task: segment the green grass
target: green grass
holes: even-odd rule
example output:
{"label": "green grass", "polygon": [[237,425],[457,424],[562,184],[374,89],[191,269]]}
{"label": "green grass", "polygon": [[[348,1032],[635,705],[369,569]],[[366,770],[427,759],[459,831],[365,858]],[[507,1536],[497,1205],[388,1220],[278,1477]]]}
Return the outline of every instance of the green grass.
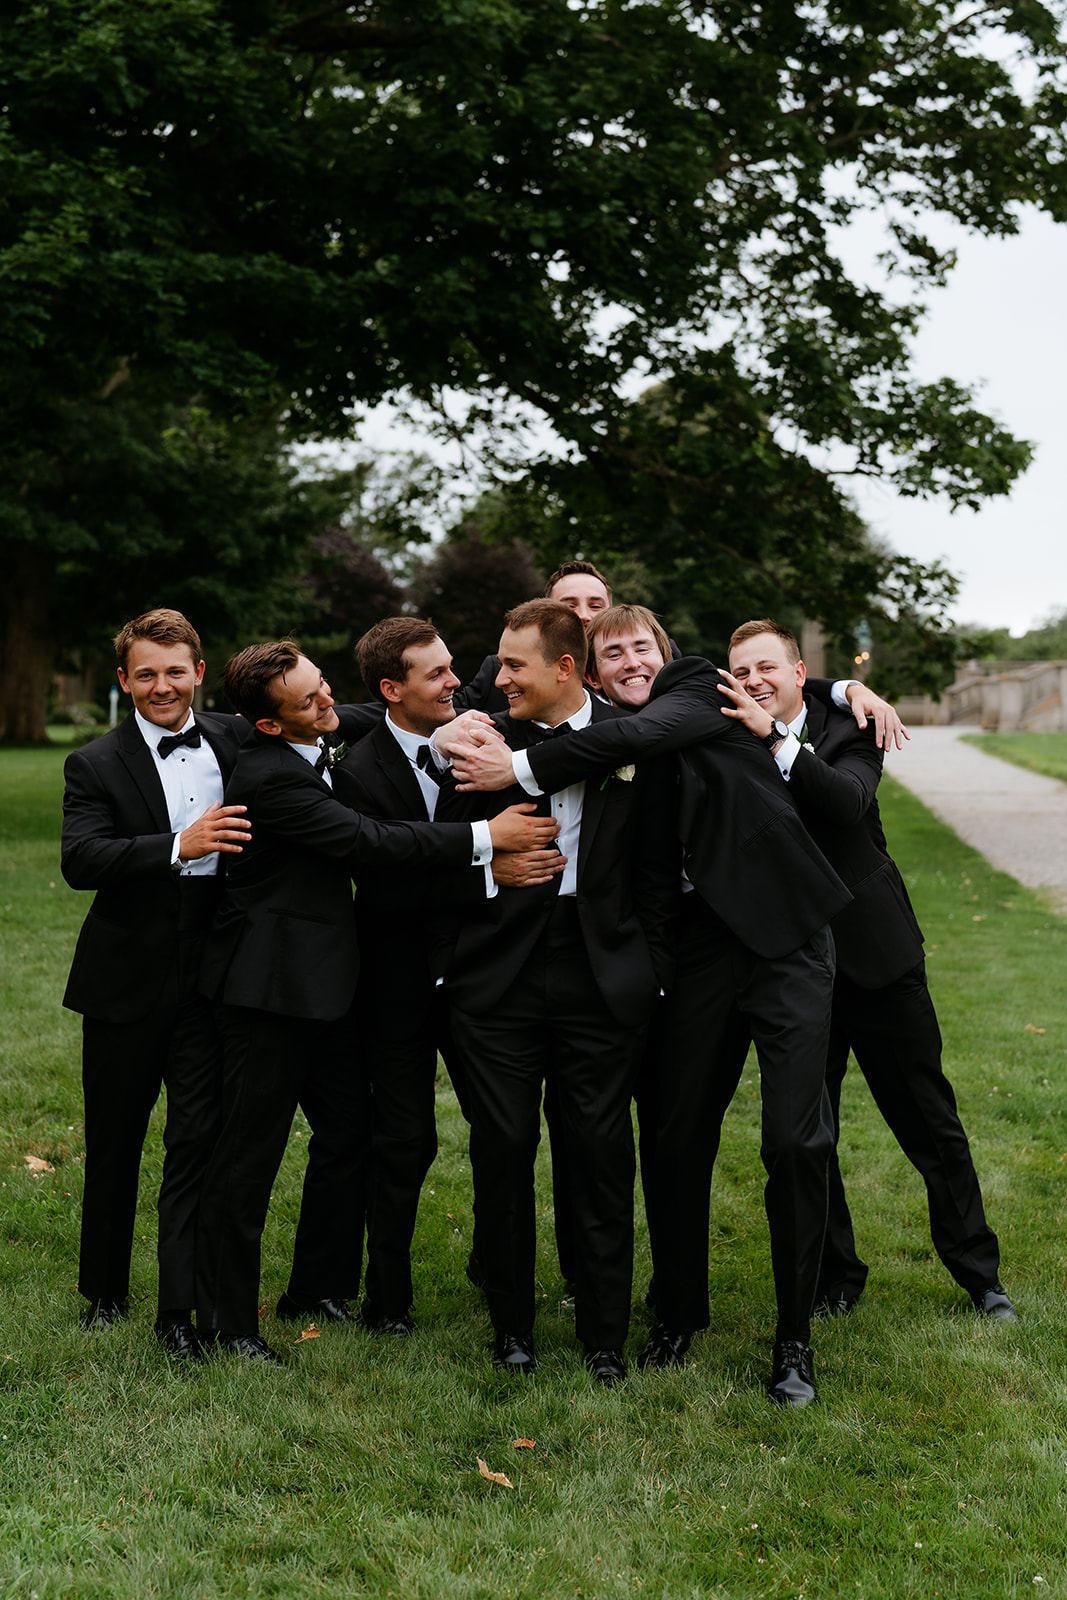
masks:
{"label": "green grass", "polygon": [[[349,1596],[474,1600],[511,1596],[744,1600],[748,1597],[983,1597],[1067,1591],[1067,1406],[1064,1070],[1066,927],[1039,898],[993,870],[887,779],[884,815],[930,943],[930,970],[952,1075],[1022,1321],[1008,1327],[978,1318],[931,1251],[922,1186],[880,1123],[857,1071],[846,1082],[841,1155],[861,1249],[872,1268],[868,1291],[852,1318],[820,1329],[816,1344],[821,1403],[804,1413],[778,1413],[763,1397],[774,1311],[762,1198],[756,1082],[751,1064],[728,1123],[713,1194],[713,1323],[680,1373],[634,1374],[619,1391],[594,1391],[579,1362],[551,1254],[547,1188],[543,1188],[538,1377],[524,1386],[491,1374],[483,1308],[461,1272],[469,1246],[470,1190],[463,1126],[445,1084],[439,1094],[441,1152],[426,1184],[416,1244],[416,1336],[399,1346],[333,1328],[300,1348],[269,1312],[264,1332],[292,1355],[286,1374],[221,1362],[195,1372],[173,1371],[154,1344],[154,1193],[161,1173],[158,1116],[146,1154],[131,1319],[109,1336],[82,1332],[74,1290],[83,1139],[78,1075],[79,1023],[58,1004],[86,898],[66,889],[58,872],[57,830],[62,751],[0,753],[0,1039],[0,1600]],[[277,1189],[265,1241],[263,1298],[271,1308],[286,1279],[306,1130],[298,1127]],[[643,1342],[647,1244],[640,1235],[630,1353]],[[512,1478],[512,1491],[481,1479],[476,1457]],[[56,1172],[30,1177],[25,1154],[47,1155]]]}
{"label": "green grass", "polygon": [[1067,732],[1021,733],[964,735],[964,740],[989,754],[1044,775],[1067,782]]}

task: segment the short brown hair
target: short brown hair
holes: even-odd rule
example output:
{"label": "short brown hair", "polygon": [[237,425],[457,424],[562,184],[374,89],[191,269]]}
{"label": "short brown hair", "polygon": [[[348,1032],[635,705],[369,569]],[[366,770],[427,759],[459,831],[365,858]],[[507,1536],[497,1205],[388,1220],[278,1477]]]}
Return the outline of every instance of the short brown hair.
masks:
{"label": "short brown hair", "polygon": [[185,644],[190,650],[195,664],[201,661],[201,643],[197,632],[181,612],[165,608],[157,608],[141,615],[126,624],[114,638],[113,642],[119,664],[125,673],[130,648],[136,640],[146,640],[161,645]]}
{"label": "short brown hair", "polygon": [[562,564],[547,580],[544,592],[545,598],[551,598],[554,587],[565,578],[574,575],[588,575],[603,583],[610,606],[612,599],[612,588],[604,576],[593,563],[582,560],[573,560]]}
{"label": "short brown hair", "polygon": [[275,717],[280,703],[272,689],[273,682],[294,667],[304,654],[291,639],[248,646],[230,658],[223,669],[222,691],[241,715],[251,723]]}
{"label": "short brown hair", "polygon": [[735,629],[730,638],[727,655],[737,646],[754,637],[764,634],[771,634],[776,636],[785,644],[787,657],[791,664],[795,664],[801,660],[800,647],[794,634],[771,619],[753,619]]}
{"label": "short brown hair", "polygon": [[380,620],[360,638],[355,647],[360,672],[365,686],[381,699],[380,682],[384,679],[401,683],[405,680],[411,664],[405,659],[406,650],[434,643],[440,636],[432,621],[415,617],[397,616]]}
{"label": "short brown hair", "polygon": [[542,656],[547,664],[557,661],[565,654],[573,657],[579,676],[584,674],[588,653],[585,629],[573,608],[547,598],[541,598],[525,602],[509,611],[504,618],[506,628],[516,631],[534,626],[540,634]]}
{"label": "short brown hair", "polygon": [[605,637],[613,637],[632,630],[645,629],[651,633],[659,650],[664,664],[670,663],[673,654],[667,633],[653,613],[643,605],[618,604],[601,611],[588,626],[587,637],[594,667],[596,663],[596,647],[598,639]]}

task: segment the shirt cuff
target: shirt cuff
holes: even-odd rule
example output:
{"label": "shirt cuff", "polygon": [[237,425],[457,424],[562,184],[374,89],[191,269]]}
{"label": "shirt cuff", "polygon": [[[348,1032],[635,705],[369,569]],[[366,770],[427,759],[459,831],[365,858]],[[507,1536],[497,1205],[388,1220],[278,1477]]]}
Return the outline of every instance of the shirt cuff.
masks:
{"label": "shirt cuff", "polygon": [[774,753],[774,759],[784,779],[789,782],[792,766],[802,746],[794,733],[790,733]]}
{"label": "shirt cuff", "polygon": [[452,764],[451,757],[444,755],[437,747],[432,734],[429,740],[429,747],[434,764],[438,771],[445,772],[450,771]]}
{"label": "shirt cuff", "polygon": [[174,833],[170,863],[172,870],[176,868],[179,858],[181,835],[181,831]]}
{"label": "shirt cuff", "polygon": [[492,874],[492,868],[490,863],[486,863],[483,869],[485,877],[486,896],[487,900],[496,897],[499,887]]}
{"label": "shirt cuff", "polygon": [[859,684],[862,680],[852,679],[834,681],[831,688],[831,701],[839,709],[849,712],[851,708],[845,691],[854,684]]}
{"label": "shirt cuff", "polygon": [[493,851],[489,822],[485,820],[481,820],[471,823],[473,845],[472,866],[485,867],[491,863]]}
{"label": "shirt cuff", "polygon": [[530,765],[529,754],[528,750],[512,751],[512,764],[514,776],[519,785],[529,794],[533,796],[540,796],[544,792],[537,784]]}

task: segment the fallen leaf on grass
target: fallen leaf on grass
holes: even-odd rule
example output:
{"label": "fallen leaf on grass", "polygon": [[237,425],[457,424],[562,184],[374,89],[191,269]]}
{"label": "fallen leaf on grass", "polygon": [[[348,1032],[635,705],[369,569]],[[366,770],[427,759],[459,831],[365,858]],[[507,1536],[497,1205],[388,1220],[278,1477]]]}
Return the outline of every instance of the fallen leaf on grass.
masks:
{"label": "fallen leaf on grass", "polygon": [[1028,1022],[1023,1030],[1038,1034],[1044,1034],[1046,1030],[1043,1028],[1038,1027]]}
{"label": "fallen leaf on grass", "polygon": [[513,1447],[532,1450],[536,1444],[536,1440],[525,1438],[513,1439]]}
{"label": "fallen leaf on grass", "polygon": [[477,1463],[480,1475],[487,1480],[512,1489],[514,1486],[505,1474],[491,1471],[485,1461],[479,1457]]}
{"label": "fallen leaf on grass", "polygon": [[294,1340],[294,1344],[298,1344],[302,1342],[320,1337],[320,1332],[315,1324],[311,1324],[302,1331],[298,1338]]}
{"label": "fallen leaf on grass", "polygon": [[47,1160],[33,1155],[26,1155],[24,1159],[28,1168],[35,1173],[53,1172],[54,1168]]}

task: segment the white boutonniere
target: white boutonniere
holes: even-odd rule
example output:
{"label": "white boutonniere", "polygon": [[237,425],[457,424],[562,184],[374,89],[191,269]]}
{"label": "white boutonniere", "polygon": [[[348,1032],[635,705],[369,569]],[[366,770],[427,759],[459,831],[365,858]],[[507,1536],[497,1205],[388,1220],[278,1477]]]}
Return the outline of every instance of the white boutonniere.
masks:
{"label": "white boutonniere", "polygon": [[327,753],[327,769],[331,771],[341,762],[342,762],[347,754],[347,741],[343,741],[335,746],[330,746]]}
{"label": "white boutonniere", "polygon": [[624,783],[632,782],[635,776],[636,768],[634,764],[627,764],[617,769],[605,778],[600,786],[601,792],[605,787],[612,777]]}

